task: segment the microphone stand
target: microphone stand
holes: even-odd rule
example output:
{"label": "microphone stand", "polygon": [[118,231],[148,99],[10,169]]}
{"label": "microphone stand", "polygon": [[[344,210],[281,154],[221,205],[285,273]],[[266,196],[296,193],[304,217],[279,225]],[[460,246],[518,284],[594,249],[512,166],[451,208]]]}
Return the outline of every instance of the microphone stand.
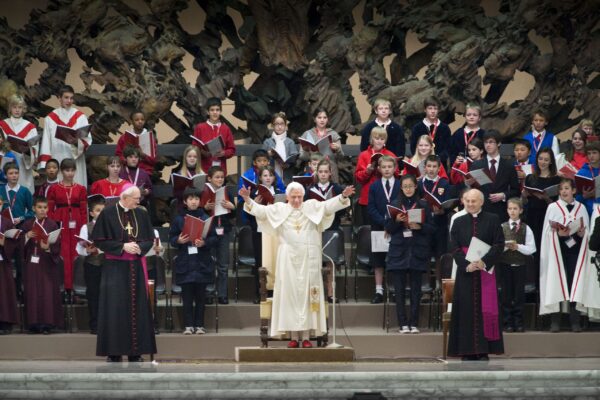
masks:
{"label": "microphone stand", "polygon": [[323,255],[328,259],[331,264],[332,282],[332,286],[333,294],[332,298],[333,310],[333,316],[332,320],[333,326],[333,342],[327,345],[326,348],[343,348],[344,346],[340,344],[336,343],[336,290],[335,264],[330,256],[325,253],[324,251],[331,242],[339,236],[339,233],[335,232],[332,236],[328,242],[323,247]]}

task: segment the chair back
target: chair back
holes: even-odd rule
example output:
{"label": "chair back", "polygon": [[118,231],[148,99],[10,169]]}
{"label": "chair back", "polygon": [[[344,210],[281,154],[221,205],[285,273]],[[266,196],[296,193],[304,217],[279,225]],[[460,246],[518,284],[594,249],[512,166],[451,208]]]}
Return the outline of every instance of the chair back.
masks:
{"label": "chair back", "polygon": [[[83,298],[86,294],[87,287],[85,279],[84,266],[85,257],[81,256],[77,256],[74,261],[73,272],[73,290],[75,294]],[[96,268],[101,268],[100,266]]]}
{"label": "chair back", "polygon": [[358,228],[356,236],[356,263],[367,266],[370,265],[371,245],[371,227],[368,225],[363,225]]}
{"label": "chair back", "polygon": [[253,267],[257,264],[256,263],[254,253],[252,235],[252,231],[251,227],[247,225],[244,225],[239,228],[237,236],[237,264],[241,265],[245,265]]}
{"label": "chair back", "polygon": [[[330,257],[333,261],[335,265],[345,264],[345,247],[344,232],[340,229],[336,229],[338,230],[323,231],[322,242],[324,247],[331,239],[331,241],[328,246],[323,250],[324,254]],[[323,264],[330,261],[325,257],[323,257]]]}

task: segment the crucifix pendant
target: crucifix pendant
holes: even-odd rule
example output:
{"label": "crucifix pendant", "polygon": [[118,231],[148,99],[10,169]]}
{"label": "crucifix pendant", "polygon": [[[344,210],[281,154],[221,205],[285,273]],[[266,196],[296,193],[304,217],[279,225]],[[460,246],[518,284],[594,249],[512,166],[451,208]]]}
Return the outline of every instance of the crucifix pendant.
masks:
{"label": "crucifix pendant", "polygon": [[129,236],[133,235],[132,234],[133,228],[130,223],[131,222],[128,222],[125,228],[125,229],[128,233]]}

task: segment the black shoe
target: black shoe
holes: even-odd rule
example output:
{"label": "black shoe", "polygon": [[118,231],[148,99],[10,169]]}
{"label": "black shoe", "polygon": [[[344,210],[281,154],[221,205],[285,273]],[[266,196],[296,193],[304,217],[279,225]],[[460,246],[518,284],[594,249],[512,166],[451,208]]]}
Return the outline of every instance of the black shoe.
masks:
{"label": "black shoe", "polygon": [[476,355],[466,355],[461,357],[461,361],[476,361],[478,360],[478,356]]}
{"label": "black shoe", "polygon": [[50,328],[44,328],[43,327],[42,332],[44,335],[49,335],[51,332]]}
{"label": "black shoe", "polygon": [[107,362],[111,363],[116,362],[122,362],[122,356],[107,356],[106,361]]}
{"label": "black shoe", "polygon": [[214,298],[212,297],[207,297],[205,300],[205,304],[208,305],[212,305],[214,302]]}
{"label": "black shoe", "polygon": [[371,301],[371,304],[379,304],[383,302],[383,295],[379,293],[376,293]]}
{"label": "black shoe", "polygon": [[515,332],[522,333],[525,331],[523,326],[517,326],[514,330]]}
{"label": "black shoe", "polygon": [[159,328],[155,327],[154,330],[154,334],[156,335],[160,335],[160,332]]}
{"label": "black shoe", "polygon": [[478,361],[489,361],[489,356],[486,354],[480,354],[477,358]]}
{"label": "black shoe", "polygon": [[219,297],[218,299],[218,303],[222,305],[226,305],[229,304],[228,298],[226,297]]}
{"label": "black shoe", "polygon": [[128,361],[131,362],[144,362],[144,360],[142,356],[136,355],[138,356],[128,356]]}
{"label": "black shoe", "polygon": [[504,332],[509,333],[511,333],[515,331],[513,327],[512,326],[508,326],[504,328]]}
{"label": "black shoe", "polygon": [[97,334],[97,330],[95,329],[90,329],[90,334],[95,335]]}

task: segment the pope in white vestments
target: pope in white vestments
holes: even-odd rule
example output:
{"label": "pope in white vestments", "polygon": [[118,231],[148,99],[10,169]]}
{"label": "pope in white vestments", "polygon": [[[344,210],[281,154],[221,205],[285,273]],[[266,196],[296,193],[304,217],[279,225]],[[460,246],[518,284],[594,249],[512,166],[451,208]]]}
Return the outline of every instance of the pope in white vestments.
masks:
{"label": "pope in white vestments", "polygon": [[[246,188],[242,188],[239,193],[245,202],[245,211],[256,217],[257,224],[263,232],[277,237],[279,242],[277,252],[270,335],[278,336],[290,331],[301,340],[300,334],[308,335],[307,331],[314,330],[316,335],[322,335],[327,332],[326,314],[322,273],[322,234],[332,223],[336,212],[350,205],[349,196],[354,193],[354,188],[348,185],[341,195],[322,202],[315,200],[303,201],[305,191],[303,185],[293,182],[287,186],[286,193],[288,202],[265,206],[255,203],[249,196],[250,192]],[[306,335],[302,347],[312,347]],[[298,347],[298,342],[293,339],[287,347]]]}

